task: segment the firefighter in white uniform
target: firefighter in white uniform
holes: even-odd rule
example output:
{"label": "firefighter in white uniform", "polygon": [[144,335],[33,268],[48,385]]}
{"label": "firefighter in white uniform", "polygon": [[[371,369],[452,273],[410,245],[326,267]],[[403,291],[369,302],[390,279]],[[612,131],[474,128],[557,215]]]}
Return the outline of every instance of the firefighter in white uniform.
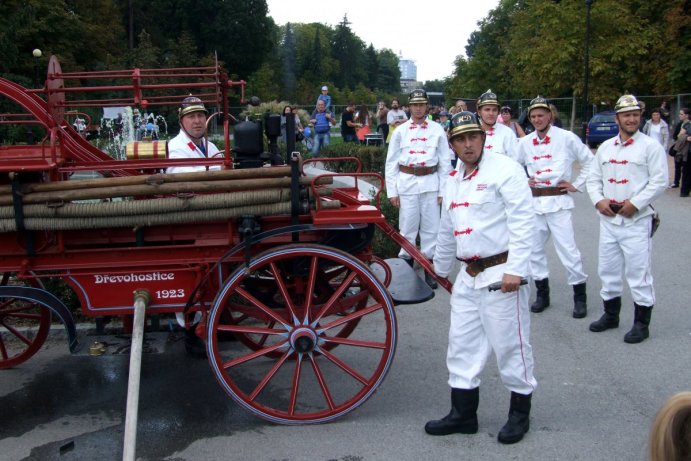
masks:
{"label": "firefighter in white uniform", "polygon": [[518,139],[513,131],[508,127],[502,123],[497,122],[499,114],[500,105],[496,94],[489,89],[479,97],[476,104],[478,117],[481,121],[481,125],[486,134],[486,142],[484,148],[486,154],[500,153],[508,156],[514,158]]}
{"label": "firefighter in white uniform", "polygon": [[[389,144],[385,168],[386,189],[387,195],[392,205],[399,208],[399,231],[412,245],[416,245],[416,241],[419,231],[420,239],[420,250],[428,259],[432,259],[436,242],[440,217],[439,207],[444,184],[451,169],[450,161],[452,156],[444,129],[438,123],[427,120],[428,102],[426,91],[417,89],[410,93],[408,102],[411,112],[411,118],[393,131]],[[401,249],[399,256],[412,265],[412,259],[405,250]],[[433,288],[437,287],[436,281],[426,273],[426,282]]]}
{"label": "firefighter in white uniform", "polygon": [[[533,197],[533,203],[536,214],[536,225],[535,242],[531,259],[531,272],[537,288],[537,299],[531,306],[531,312],[541,312],[550,305],[549,276],[545,246],[551,234],[557,254],[567,272],[567,283],[573,287],[574,308],[572,314],[574,318],[584,318],[587,314],[586,275],[584,271],[581,256],[576,244],[572,220],[573,199],[568,193],[585,191],[585,183],[589,167],[593,159],[591,151],[575,134],[552,125],[552,115],[548,102],[545,98],[538,96],[531,101],[527,112],[535,131],[521,139],[518,146],[516,160],[526,167]],[[576,179],[572,183],[572,167],[575,162],[579,162],[581,169]]]}
{"label": "firefighter in white uniform", "polygon": [[[219,149],[205,138],[206,132],[206,119],[207,111],[202,101],[198,98],[193,96],[189,96],[184,99],[178,111],[180,126],[180,131],[178,135],[169,141],[167,146],[168,152],[168,158],[172,159],[179,158],[209,158],[219,155]],[[167,168],[166,173],[177,173],[203,171],[207,170],[205,166],[176,166]],[[210,170],[220,169],[220,166],[210,166]]]}
{"label": "firefighter in white uniform", "polygon": [[604,303],[604,313],[600,319],[590,325],[590,331],[599,332],[618,327],[624,277],[629,287],[634,302],[635,312],[633,328],[623,337],[626,343],[640,343],[649,336],[649,325],[655,298],[651,268],[651,246],[654,227],[654,212],[651,203],[664,192],[668,183],[668,169],[665,151],[659,143],[639,131],[641,111],[638,101],[631,95],[622,95],[615,105],[615,115],[619,129],[619,135],[606,141],[598,149],[586,183],[588,192],[600,216],[600,231],[598,272],[602,285],[600,293]]}
{"label": "firefighter in white uniform", "polygon": [[[490,355],[494,349],[502,382],[511,393],[509,419],[497,436],[501,443],[517,443],[528,430],[532,393],[537,384],[533,374],[533,357],[530,342],[529,286],[523,282],[529,275],[530,257],[533,239],[534,217],[531,194],[523,168],[513,160],[503,155],[488,154],[484,148],[486,136],[474,114],[464,111],[453,116],[448,137],[460,163],[447,182],[442,205],[442,219],[434,259],[434,271],[443,278],[448,276],[454,264],[454,258],[463,261],[451,293],[451,317],[447,358],[452,406],[451,412],[445,418],[428,422],[424,429],[431,435],[445,435],[453,433],[474,433],[478,431],[477,413],[479,395],[480,375]],[[489,291],[489,284],[501,283],[498,291]]]}

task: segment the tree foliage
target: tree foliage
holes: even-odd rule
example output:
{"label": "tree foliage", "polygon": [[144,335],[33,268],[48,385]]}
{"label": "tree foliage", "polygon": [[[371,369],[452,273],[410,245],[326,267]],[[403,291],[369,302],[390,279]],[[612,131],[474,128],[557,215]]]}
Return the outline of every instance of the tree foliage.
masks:
{"label": "tree foliage", "polygon": [[[502,0],[479,25],[479,29],[471,35],[466,48],[466,57],[458,56],[454,75],[446,83],[447,93],[458,96],[475,97],[490,87],[504,98],[529,97],[539,94],[552,97],[582,96],[584,83],[585,32],[586,5],[583,0]],[[688,70],[691,66],[691,39],[690,15],[691,3],[687,0],[632,0],[625,2],[614,0],[593,0],[591,7],[589,98],[591,102],[610,102],[626,91],[641,95],[666,94],[688,90]]]}

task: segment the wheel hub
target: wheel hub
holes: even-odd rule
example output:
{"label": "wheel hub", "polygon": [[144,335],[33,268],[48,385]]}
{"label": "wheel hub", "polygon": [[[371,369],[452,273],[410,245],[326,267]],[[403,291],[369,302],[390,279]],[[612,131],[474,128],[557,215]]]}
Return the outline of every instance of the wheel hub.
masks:
{"label": "wheel hub", "polygon": [[317,340],[317,336],[315,332],[308,328],[302,327],[294,330],[290,336],[290,343],[292,348],[299,353],[308,353],[314,350]]}

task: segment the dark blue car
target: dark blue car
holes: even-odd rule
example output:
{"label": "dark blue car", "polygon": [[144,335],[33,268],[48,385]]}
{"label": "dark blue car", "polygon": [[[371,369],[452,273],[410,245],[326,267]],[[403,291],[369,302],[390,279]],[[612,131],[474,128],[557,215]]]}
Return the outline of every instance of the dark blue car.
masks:
{"label": "dark blue car", "polygon": [[606,111],[594,115],[589,122],[587,127],[586,136],[587,144],[591,147],[595,147],[602,142],[615,136],[618,134],[618,126],[615,121],[615,111]]}

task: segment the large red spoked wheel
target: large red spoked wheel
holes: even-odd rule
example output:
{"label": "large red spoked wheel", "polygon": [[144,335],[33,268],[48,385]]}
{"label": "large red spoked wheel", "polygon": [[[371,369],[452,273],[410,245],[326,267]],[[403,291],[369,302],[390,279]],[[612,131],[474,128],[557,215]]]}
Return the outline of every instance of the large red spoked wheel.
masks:
{"label": "large red spoked wheel", "polygon": [[[11,297],[0,297],[0,369],[11,368],[27,360],[39,350],[45,341],[49,331],[51,322],[51,315],[50,310],[39,304],[28,300]],[[40,283],[35,280],[28,280],[24,281],[16,279],[12,273],[4,272],[0,281],[0,285],[11,285],[41,287]]]}
{"label": "large red spoked wheel", "polygon": [[[249,268],[239,267],[227,280],[217,296],[208,320],[208,354],[213,370],[222,386],[235,401],[258,416],[273,422],[287,424],[318,423],[327,422],[344,415],[358,407],[374,393],[383,380],[393,360],[396,341],[396,321],[392,301],[385,287],[363,263],[341,251],[321,245],[291,245],[264,252],[251,261]],[[241,342],[223,342],[223,332],[255,338],[250,350]],[[273,293],[271,300],[260,300],[254,294],[258,285],[263,286],[261,293]],[[340,274],[327,277],[325,285],[324,274]]]}

